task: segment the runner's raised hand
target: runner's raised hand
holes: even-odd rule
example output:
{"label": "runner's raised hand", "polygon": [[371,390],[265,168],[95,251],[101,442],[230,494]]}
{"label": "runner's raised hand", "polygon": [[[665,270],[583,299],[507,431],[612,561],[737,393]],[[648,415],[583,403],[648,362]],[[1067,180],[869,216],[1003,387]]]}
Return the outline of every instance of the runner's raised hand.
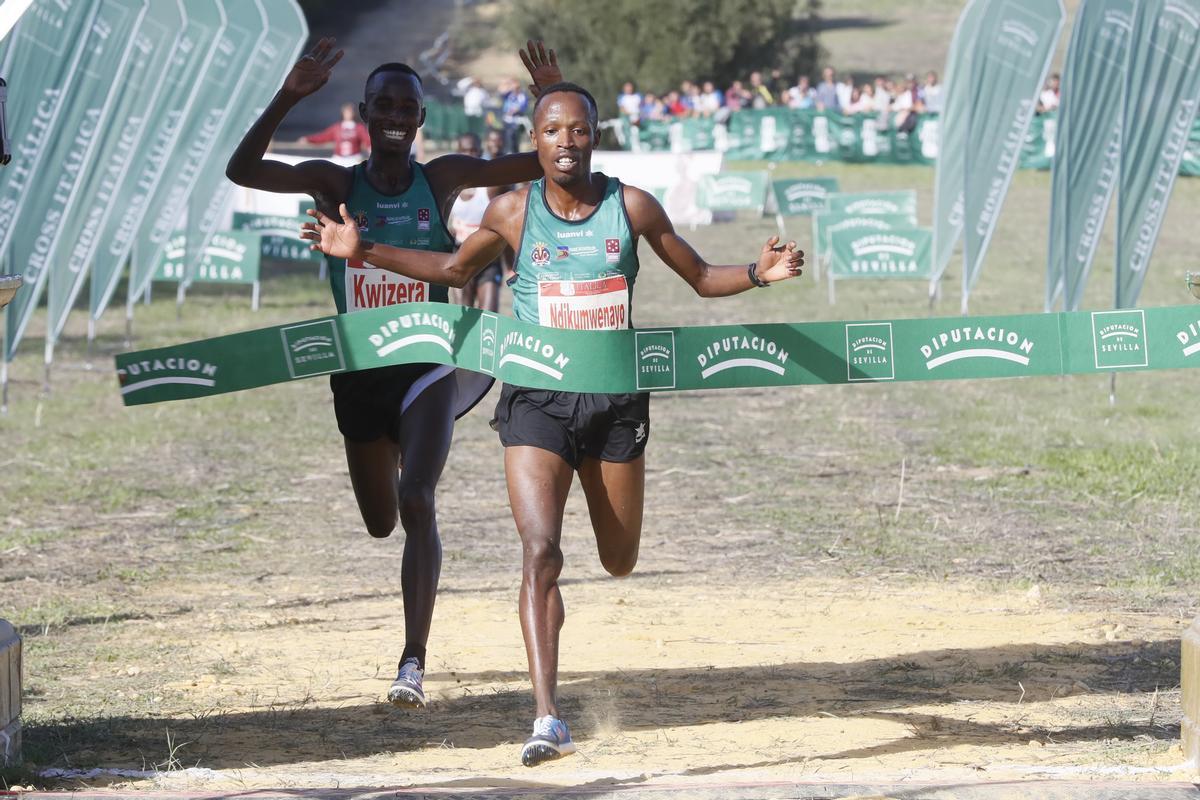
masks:
{"label": "runner's raised hand", "polygon": [[343,49],[331,54],[336,39],[329,37],[322,37],[311,51],[298,60],[284,80],[282,91],[298,100],[319,90],[328,80],[332,69],[344,54]]}
{"label": "runner's raised hand", "polygon": [[780,246],[780,236],[772,236],[763,247],[760,257],[757,262],[755,273],[760,280],[772,283],[784,280],[800,275],[804,264],[804,252],[796,249],[796,242],[790,240],[786,245]]}
{"label": "runner's raised hand", "polygon": [[565,80],[558,65],[556,54],[553,49],[547,50],[542,40],[527,40],[526,48],[519,51],[521,59],[534,82],[528,87],[532,96],[536,99],[540,94],[541,89]]}
{"label": "runner's raised hand", "polygon": [[308,209],[307,214],[317,219],[316,223],[306,222],[301,227],[300,238],[314,243],[309,249],[337,258],[351,259],[359,257],[359,252],[362,242],[358,224],[350,215],[347,207],[344,203],[339,206],[339,212],[343,221],[339,222],[316,209]]}

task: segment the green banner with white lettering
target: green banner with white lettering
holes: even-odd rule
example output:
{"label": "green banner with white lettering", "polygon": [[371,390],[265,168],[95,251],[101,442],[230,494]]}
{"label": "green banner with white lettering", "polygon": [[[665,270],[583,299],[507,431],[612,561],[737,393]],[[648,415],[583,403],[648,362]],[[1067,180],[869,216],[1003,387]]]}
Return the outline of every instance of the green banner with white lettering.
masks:
{"label": "green banner with white lettering", "polygon": [[1076,15],[1062,80],[1062,102],[1059,108],[1055,158],[1051,183],[1050,229],[1046,289],[1046,307],[1049,312],[1061,296],[1066,311],[1078,309],[1116,182],[1121,144],[1121,110],[1134,0],[1084,0]]}
{"label": "green banner with white lettering", "polygon": [[[253,285],[260,281],[262,248],[259,234],[248,231],[224,231],[214,234],[196,260],[191,279],[193,283],[241,285]],[[168,240],[153,276],[153,281],[179,283],[187,274],[190,258],[187,250],[189,241],[187,233],[179,232]]]}
{"label": "green banner with white lettering", "polygon": [[199,91],[185,120],[168,170],[156,188],[149,205],[150,211],[145,218],[135,240],[127,296],[127,315],[132,316],[134,304],[152,278],[161,252],[167,241],[183,223],[189,197],[207,164],[214,146],[225,126],[228,115],[237,110],[233,107],[246,74],[246,68],[264,31],[264,22],[258,0],[217,0],[223,11],[223,25],[211,62],[199,77]]}
{"label": "green banner with white lettering", "polygon": [[1200,0],[1144,0],[1135,10],[1122,121],[1123,141],[1121,150],[1118,207],[1116,277],[1114,306],[1126,309],[1137,302],[1200,101]]}
{"label": "green banner with white lettering", "polygon": [[700,208],[715,211],[734,211],[752,209],[761,212],[765,204],[768,184],[768,173],[764,171],[747,171],[745,172],[722,172],[716,175],[704,175],[699,182],[697,204]]}
{"label": "green banner with white lettering", "polygon": [[948,266],[955,248],[962,234],[963,218],[964,171],[968,141],[967,128],[970,101],[971,67],[976,51],[976,42],[988,0],[969,0],[957,23],[943,73],[943,109],[938,122],[938,154],[934,180],[933,236],[934,240],[934,272],[930,289],[931,296]]}
{"label": "green banner with white lettering", "polygon": [[224,175],[224,166],[233,150],[276,92],[298,57],[308,31],[302,12],[295,0],[258,0],[264,15],[265,32],[258,41],[250,62],[239,66],[244,78],[235,89],[235,99],[210,152],[205,166],[201,168],[188,203],[187,223],[188,249],[187,283],[191,281],[209,241],[225,221],[223,217],[235,186]]}
{"label": "green banner with white lettering", "polygon": [[832,235],[844,231],[871,232],[889,231],[894,229],[915,227],[917,221],[915,215],[901,214],[853,214],[826,212],[813,215],[813,236],[814,262],[822,258],[827,264],[832,256]]}
{"label": "green banner with white lettering", "polygon": [[[23,328],[36,305],[45,277],[45,263],[28,263],[28,242],[41,239],[42,220],[24,212],[27,207],[45,206],[53,190],[48,173],[58,174],[61,164],[48,159],[48,154],[60,141],[74,137],[63,134],[58,122],[67,110],[66,98],[73,82],[80,77],[80,64],[86,54],[86,42],[100,7],[88,0],[39,0],[26,12],[5,41],[0,73],[11,82],[19,80],[20,91],[10,91],[6,105],[6,121],[13,151],[12,162],[0,170],[0,273],[22,274],[25,281],[6,310],[5,332]],[[16,341],[6,340],[0,382],[7,382],[7,365],[15,351]],[[18,237],[26,243],[18,253],[12,250]]]}
{"label": "green banner with white lettering", "polygon": [[92,167],[85,170],[76,203],[65,219],[59,249],[63,262],[50,276],[48,290],[48,326],[46,344],[46,362],[51,361],[54,348],[77,297],[89,275],[100,241],[115,215],[116,206],[124,199],[117,193],[128,173],[134,169],[164,85],[162,78],[183,23],[182,7],[178,0],[148,3],[130,45],[130,57],[104,131],[92,159]]}
{"label": "green banner with white lettering", "polygon": [[929,278],[932,273],[932,231],[916,228],[894,228],[888,231],[844,230],[831,235],[831,259],[829,272],[830,278]]}
{"label": "green banner with white lettering", "polygon": [[815,213],[828,211],[828,197],[840,190],[837,178],[821,178],[784,179],[772,181],[771,188],[777,212],[782,216],[810,216]]}
{"label": "green banner with white lettering", "polygon": [[967,146],[964,167],[964,267],[962,287],[962,312],[966,313],[969,295],[976,282],[1025,141],[1065,17],[1062,0],[991,0],[983,15],[971,65],[970,92],[967,120]]}
{"label": "green banner with white lettering", "polygon": [[322,254],[311,249],[308,242],[299,239],[297,234],[302,224],[312,219],[304,215],[292,216],[283,216],[259,214],[246,212],[233,212],[233,230],[257,233],[261,238],[261,254],[263,258],[284,261],[307,261],[318,262],[324,258]]}
{"label": "green banner with white lettering", "polygon": [[130,41],[144,11],[146,0],[99,0],[91,25],[83,35],[83,55],[76,66],[77,73],[62,97],[62,106],[36,178],[16,223],[22,235],[12,237],[7,250],[8,263],[24,274],[25,284],[8,309],[5,359],[11,361],[52,272],[65,279],[58,247],[68,216],[74,207],[85,176],[92,167],[94,153],[109,124],[109,113],[131,55]]}
{"label": "green banner with white lettering", "polygon": [[[215,56],[225,16],[219,0],[187,0],[179,3],[177,8],[183,15],[165,70],[157,77],[162,89],[148,115],[148,124],[136,148],[138,157],[115,189],[112,215],[101,231],[92,255],[89,297],[90,321],[89,336],[111,300],[139,230],[158,196],[158,190],[182,147],[184,127],[202,84],[201,78],[208,70]],[[171,6],[169,0],[153,2],[155,8]]]}
{"label": "green banner with white lettering", "polygon": [[915,224],[917,216],[917,195],[915,190],[847,193],[836,193],[828,196],[827,211],[833,214],[866,215],[905,215],[911,217]]}
{"label": "green banner with white lettering", "polygon": [[117,356],[116,371],[124,404],[135,405],[208,396],[323,375],[407,363],[441,363],[488,375],[515,385],[567,391],[613,393],[878,382],[997,378],[1200,366],[1200,313],[1195,305],[1129,311],[744,325],[593,332],[547,328],[457,305],[412,303],[295,323]]}

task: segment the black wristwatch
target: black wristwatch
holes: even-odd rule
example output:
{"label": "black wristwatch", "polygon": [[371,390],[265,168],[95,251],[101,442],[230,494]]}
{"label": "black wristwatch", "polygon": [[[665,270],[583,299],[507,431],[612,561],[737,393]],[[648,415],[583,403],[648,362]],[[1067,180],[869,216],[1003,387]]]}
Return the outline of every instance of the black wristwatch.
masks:
{"label": "black wristwatch", "polygon": [[756,272],[757,262],[750,262],[748,266],[747,272],[749,279],[753,285],[757,287],[766,288],[770,286],[770,283],[759,278]]}

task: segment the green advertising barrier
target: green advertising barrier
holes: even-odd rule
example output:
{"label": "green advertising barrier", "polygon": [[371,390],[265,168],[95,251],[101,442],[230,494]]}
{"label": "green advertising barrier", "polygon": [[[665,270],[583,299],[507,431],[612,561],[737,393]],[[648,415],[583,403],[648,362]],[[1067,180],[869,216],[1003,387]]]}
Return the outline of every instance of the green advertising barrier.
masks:
{"label": "green advertising barrier", "polygon": [[917,216],[917,194],[915,190],[902,190],[896,191],[849,193],[838,193],[828,196],[827,211],[834,214],[870,215],[905,215],[911,217],[915,224]]}
{"label": "green advertising barrier", "polygon": [[769,180],[767,171],[748,171],[746,172],[722,172],[716,175],[704,175],[699,182],[697,204],[700,208],[715,211],[734,211],[752,209],[761,214],[766,201],[767,188]]}
{"label": "green advertising barrier", "polygon": [[888,231],[900,228],[911,228],[917,225],[916,215],[850,214],[826,212],[813,215],[813,233],[812,246],[815,250],[811,262],[815,279],[819,282],[822,262],[828,265],[832,256],[832,246],[831,237],[834,233],[842,231]]}
{"label": "green advertising barrier", "polygon": [[835,303],[835,284],[838,279],[931,279],[933,272],[932,249],[932,232],[926,229],[897,227],[887,231],[842,230],[831,234],[831,259],[829,269],[829,304]]}
{"label": "green advertising barrier", "polygon": [[297,237],[301,224],[312,220],[307,215],[287,216],[268,215],[245,212],[234,212],[232,226],[235,231],[244,231],[258,234],[261,238],[261,257],[270,259],[286,261],[321,262],[325,258],[322,254],[312,250],[308,243]]}
{"label": "green advertising barrier", "polygon": [[237,285],[250,285],[252,289],[252,309],[257,311],[259,307],[261,283],[261,236],[251,231],[228,231],[214,234],[196,259],[188,259],[187,234],[180,232],[168,239],[152,276],[153,281],[178,283],[190,277],[191,283]]}
{"label": "green advertising barrier", "polygon": [[1200,367],[1200,313],[1195,305],[1126,311],[721,326],[591,332],[542,327],[458,305],[413,303],[306,321],[116,356],[116,371],[124,404],[135,405],[203,397],[333,373],[410,363],[441,363],[489,375],[508,383],[542,389],[611,393],[903,381],[970,379]]}
{"label": "green advertising barrier", "polygon": [[812,178],[775,180],[771,182],[771,198],[775,207],[777,225],[781,236],[785,236],[785,217],[811,216],[828,210],[828,197],[838,191],[839,185],[836,178],[819,178]]}

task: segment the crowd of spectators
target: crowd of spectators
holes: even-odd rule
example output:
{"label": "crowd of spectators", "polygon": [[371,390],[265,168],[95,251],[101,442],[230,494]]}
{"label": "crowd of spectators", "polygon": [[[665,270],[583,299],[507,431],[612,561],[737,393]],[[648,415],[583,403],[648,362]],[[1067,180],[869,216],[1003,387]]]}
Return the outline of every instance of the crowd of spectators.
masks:
{"label": "crowd of spectators", "polygon": [[[775,107],[824,110],[847,115],[875,115],[882,125],[904,130],[914,127],[920,112],[939,113],[943,110],[943,87],[934,71],[927,73],[921,82],[912,73],[900,78],[880,75],[869,81],[857,83],[851,75],[838,76],[833,68],[826,66],[815,86],[808,75],[801,75],[793,81],[786,80],[779,69],[767,75],[752,71],[747,82],[736,80],[724,89],[717,88],[711,80],[700,83],[684,80],[678,89],[661,94],[649,91],[639,92],[632,82],[626,82],[617,100],[619,116],[634,124],[644,120],[658,121],[697,117],[722,122],[734,111]],[[1039,111],[1054,110],[1059,104],[1059,76],[1053,75],[1039,98]]]}
{"label": "crowd of spectators", "polygon": [[478,78],[466,77],[457,82],[456,93],[462,96],[464,112],[469,117],[484,118],[486,128],[498,128],[502,132],[505,152],[520,152],[520,136],[523,130],[523,123],[529,111],[529,98],[520,82],[513,78],[501,78],[495,91],[487,90]]}

